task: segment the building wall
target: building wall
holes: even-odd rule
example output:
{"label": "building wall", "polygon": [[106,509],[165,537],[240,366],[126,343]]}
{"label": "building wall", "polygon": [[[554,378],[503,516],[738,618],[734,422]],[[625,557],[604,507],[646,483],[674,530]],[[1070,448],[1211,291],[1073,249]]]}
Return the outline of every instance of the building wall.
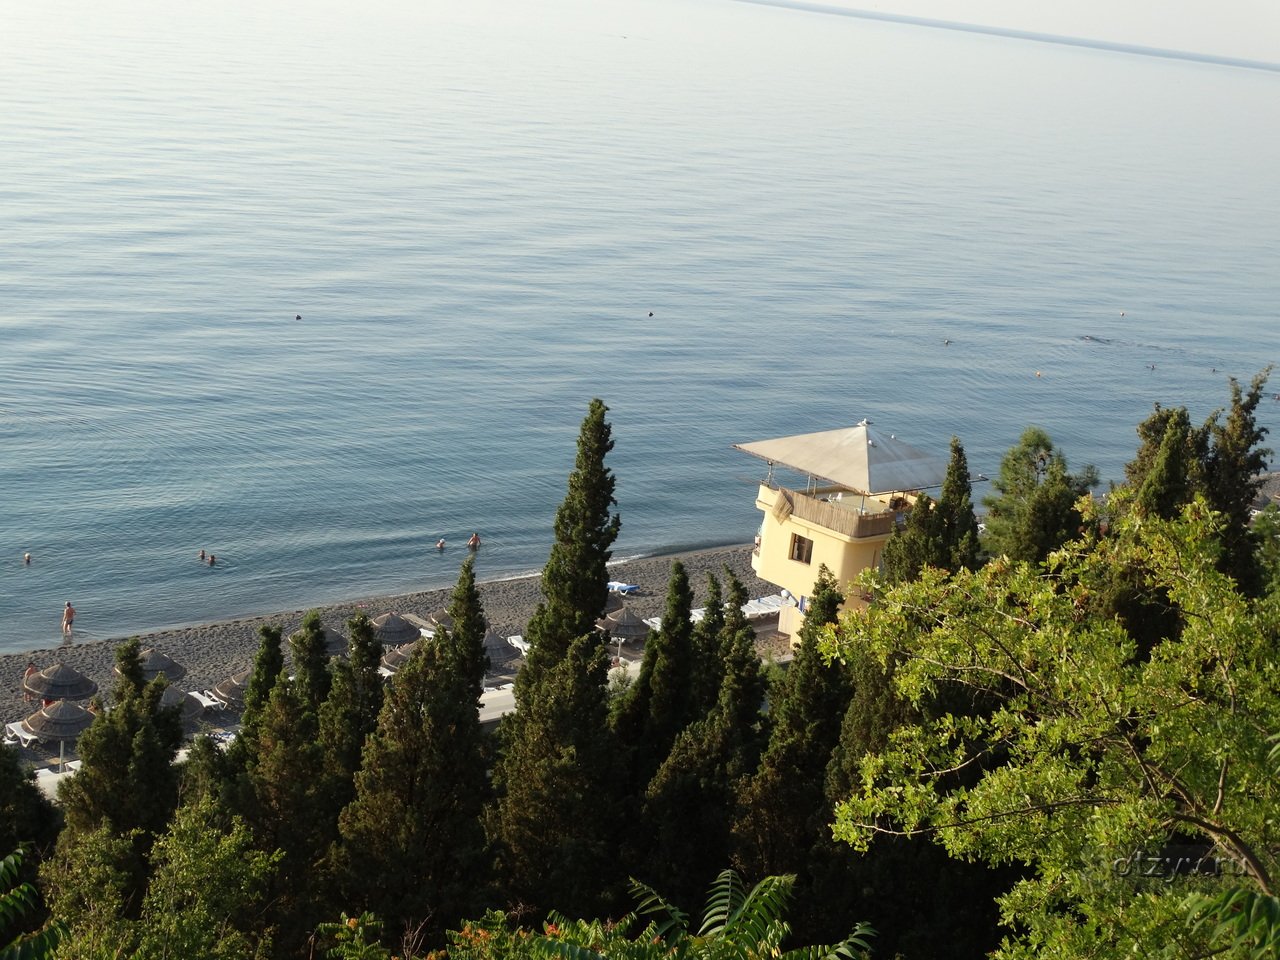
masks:
{"label": "building wall", "polygon": [[[820,565],[825,564],[832,572],[842,589],[863,570],[879,564],[888,534],[872,537],[851,537],[797,517],[794,513],[779,522],[773,511],[782,493],[770,486],[760,485],[756,504],[763,514],[759,550],[752,560],[755,571],[763,579],[789,591],[797,598],[811,596]],[[807,563],[792,558],[791,554],[794,534],[812,541],[812,549]],[[783,624],[780,620],[779,630],[788,633]]]}

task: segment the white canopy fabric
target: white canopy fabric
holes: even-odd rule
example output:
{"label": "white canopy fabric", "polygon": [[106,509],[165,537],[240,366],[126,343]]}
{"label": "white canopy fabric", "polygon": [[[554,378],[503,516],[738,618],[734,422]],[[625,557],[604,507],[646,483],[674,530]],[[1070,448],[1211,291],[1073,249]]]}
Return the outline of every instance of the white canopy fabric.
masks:
{"label": "white canopy fabric", "polygon": [[873,428],[867,420],[851,427],[733,445],[735,448],[775,464],[781,465],[865,494],[928,489],[940,486],[945,478],[946,464],[890,435]]}

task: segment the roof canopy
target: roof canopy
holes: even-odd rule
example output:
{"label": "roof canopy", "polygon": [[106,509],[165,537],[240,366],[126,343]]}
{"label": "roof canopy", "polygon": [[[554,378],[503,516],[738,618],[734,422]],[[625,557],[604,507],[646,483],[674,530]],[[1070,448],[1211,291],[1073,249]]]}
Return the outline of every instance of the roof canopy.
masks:
{"label": "roof canopy", "polygon": [[735,448],[774,464],[781,465],[859,492],[868,494],[927,489],[940,486],[945,478],[946,465],[889,434],[876,430],[865,420],[852,427],[739,444],[733,444]]}

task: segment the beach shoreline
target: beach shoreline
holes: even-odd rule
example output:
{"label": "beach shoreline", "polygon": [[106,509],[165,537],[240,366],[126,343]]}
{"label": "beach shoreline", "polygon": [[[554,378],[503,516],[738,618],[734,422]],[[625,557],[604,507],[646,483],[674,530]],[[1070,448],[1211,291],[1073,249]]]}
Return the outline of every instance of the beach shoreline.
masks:
{"label": "beach shoreline", "polygon": [[[185,691],[205,689],[252,665],[262,625],[280,626],[286,638],[297,631],[310,608],[318,611],[325,626],[347,636],[346,622],[361,612],[372,618],[390,612],[426,617],[448,606],[453,585],[409,594],[360,598],[315,607],[238,618],[138,634],[143,649],[155,647],[188,669],[186,675],[174,685]],[[676,560],[683,562],[695,594],[695,606],[702,605],[709,573],[722,579],[726,567],[742,581],[750,598],[776,592],[775,588],[756,577],[750,563],[752,546],[738,545],[625,559],[609,565],[612,578],[639,587],[626,601],[629,608],[644,618],[662,615],[671,565]],[[60,661],[92,678],[105,696],[112,687],[115,649],[127,636],[76,644],[73,634],[72,643],[0,655],[0,715],[6,723],[31,714],[39,705],[23,699],[21,677],[29,662],[42,669]],[[503,637],[523,633],[528,620],[541,598],[540,572],[525,576],[498,578],[477,584],[490,628]]]}

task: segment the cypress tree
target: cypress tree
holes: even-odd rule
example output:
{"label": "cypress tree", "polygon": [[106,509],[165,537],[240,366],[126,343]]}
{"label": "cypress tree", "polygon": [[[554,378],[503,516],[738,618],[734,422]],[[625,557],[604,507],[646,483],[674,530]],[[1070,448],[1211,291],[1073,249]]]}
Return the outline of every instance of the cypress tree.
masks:
{"label": "cypress tree", "polygon": [[163,833],[177,804],[177,770],[172,764],[183,735],[178,710],[159,706],[166,684],[162,677],[143,685],[138,640],[134,637],[118,646],[115,657],[120,668],[111,709],[100,713],[80,736],[77,744],[82,762],[80,771],[61,785],[59,795],[67,823],[58,843],[59,858],[67,856],[80,840],[105,827],[115,838],[128,839],[129,861],[112,865],[123,872],[132,897],[127,901],[136,912],[147,877],[147,855],[157,836]]}
{"label": "cypress tree", "polygon": [[762,737],[761,710],[764,690],[763,672],[754,645],[754,632],[740,610],[746,594],[740,582],[729,573],[728,607],[720,639],[725,665],[717,703],[710,713],[683,730],[646,790],[642,829],[649,840],[643,880],[671,892],[672,901],[691,908],[728,858],[732,848],[730,829],[736,814],[736,798],[743,781],[756,770]]}
{"label": "cypress tree", "polygon": [[310,611],[303,619],[300,631],[290,637],[294,675],[294,691],[306,709],[316,714],[329,693],[331,681],[326,638],[319,611]]}
{"label": "cypress tree", "polygon": [[721,583],[714,575],[708,573],[707,592],[703,618],[694,626],[691,637],[692,657],[693,664],[691,682],[691,718],[700,718],[708,714],[715,706],[723,676],[723,662],[720,649],[720,635],[724,625],[725,611]]}
{"label": "cypress tree", "polygon": [[1082,520],[1075,502],[1098,483],[1097,470],[1089,465],[1077,474],[1068,473],[1066,459],[1044,430],[1029,426],[1016,445],[1005,454],[994,486],[997,494],[983,499],[988,508],[986,546],[992,554],[1004,554],[1016,561],[1039,563],[1051,552],[1076,535]]}
{"label": "cypress tree", "polygon": [[939,537],[945,549],[945,562],[940,566],[952,572],[962,569],[976,569],[979,564],[978,523],[974,512],[971,495],[972,481],[965,452],[959,438],[953,436],[950,445],[950,457],[939,499],[936,505]]}
{"label": "cypress tree", "polygon": [[489,819],[491,835],[499,843],[509,897],[524,904],[585,915],[608,911],[616,894],[614,822],[619,804],[620,779],[615,775],[615,747],[607,723],[607,652],[595,622],[602,616],[607,598],[607,561],[621,522],[611,512],[615,480],[603,460],[613,445],[604,403],[594,399],[580,431],[576,464],[555,521],[555,541],[542,577],[543,597],[526,631],[532,648],[515,684],[516,711],[503,721],[500,755],[493,779],[499,796]]}
{"label": "cypress tree", "polygon": [[[259,629],[259,645],[254,664],[244,695],[244,709],[241,720],[241,733],[233,744],[233,754],[239,754],[244,747],[236,747],[241,744],[256,744],[257,727],[261,714],[266,708],[271,692],[283,673],[284,660],[282,648],[282,631],[280,627],[263,624]],[[239,757],[242,764],[248,757]]]}
{"label": "cypress tree", "polygon": [[333,792],[334,815],[349,803],[354,795],[353,777],[360,764],[361,751],[367,737],[376,726],[383,699],[382,677],[378,672],[383,648],[374,635],[374,627],[366,615],[360,614],[348,621],[349,638],[347,658],[334,663],[331,688],[319,715],[319,740],[324,752],[324,767]]}
{"label": "cypress tree", "polygon": [[950,457],[939,497],[936,502],[921,493],[909,514],[905,527],[893,534],[884,549],[884,574],[890,584],[915,580],[925,566],[951,571],[977,568],[979,555],[978,526],[971,499],[971,478],[964,449],[958,437],[951,438]]}
{"label": "cypress tree", "polygon": [[691,721],[693,668],[692,625],[690,620],[692,593],[683,564],[677,560],[672,563],[665,612],[659,628],[648,637],[637,679],[616,702],[613,718],[614,734],[630,758],[628,781],[630,794],[643,790],[669,752],[678,734]]}
{"label": "cypress tree", "polygon": [[1235,579],[1246,596],[1259,596],[1264,579],[1256,556],[1256,542],[1250,527],[1252,505],[1261,484],[1261,477],[1272,451],[1259,445],[1269,431],[1257,423],[1256,410],[1272,368],[1269,366],[1254,377],[1246,394],[1234,378],[1230,379],[1231,401],[1224,418],[1215,413],[1207,425],[1211,438],[1211,447],[1205,467],[1205,496],[1211,506],[1225,517],[1226,524],[1221,535],[1223,549],[1218,568]]}
{"label": "cypress tree", "polygon": [[842,720],[851,697],[845,667],[839,662],[826,663],[819,647],[825,628],[837,621],[843,598],[830,571],[822,565],[799,636],[800,644],[789,668],[771,694],[771,734],[759,767],[742,796],[742,811],[733,831],[739,859],[749,875],[800,874],[800,889],[810,886],[805,874],[810,848],[823,837],[835,815],[825,796],[824,783],[827,767],[840,737]]}
{"label": "cypress tree", "polygon": [[467,656],[459,656],[449,631],[440,630],[433,642],[421,642],[408,662],[393,677],[374,732],[367,741],[352,803],[342,812],[339,822],[341,838],[337,855],[346,888],[346,901],[357,903],[405,931],[421,928],[433,939],[479,907],[487,887],[487,854],[481,818],[488,787],[478,712],[478,684],[466,670]]}

